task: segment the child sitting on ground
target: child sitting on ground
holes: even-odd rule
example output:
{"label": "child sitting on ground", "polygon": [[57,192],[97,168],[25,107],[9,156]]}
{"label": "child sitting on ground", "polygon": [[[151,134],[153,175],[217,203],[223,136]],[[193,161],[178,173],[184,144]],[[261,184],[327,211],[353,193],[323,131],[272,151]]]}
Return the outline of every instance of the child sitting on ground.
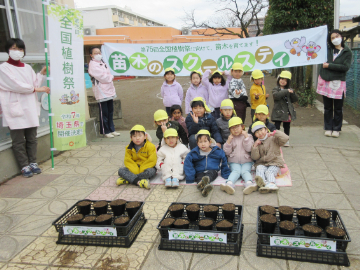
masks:
{"label": "child sitting on ground", "polygon": [[229,120],[229,126],[231,134],[229,136],[226,143],[224,144],[223,149],[228,159],[229,164],[231,173],[227,180],[225,184],[220,184],[220,189],[231,195],[235,193],[235,184],[238,179],[242,177],[245,183],[245,187],[243,193],[247,195],[258,189],[257,184],[252,180],[251,170],[253,162],[250,156],[251,149],[254,142],[252,136],[249,136],[245,130],[241,118],[237,117],[234,117]]}
{"label": "child sitting on ground", "polygon": [[220,148],[215,145],[214,140],[210,136],[210,132],[207,130],[200,130],[196,136],[197,146],[186,156],[185,160],[184,169],[186,177],[186,183],[192,183],[196,182],[198,190],[201,190],[202,196],[206,197],[212,191],[213,187],[210,183],[214,181],[218,176],[218,172],[221,168],[221,175],[224,179],[228,178],[230,174],[230,170],[228,166],[226,157],[224,151]]}
{"label": "child sitting on ground", "polygon": [[284,167],[284,161],[281,155],[280,147],[284,145],[288,140],[289,137],[281,131],[277,130],[271,133],[269,133],[264,123],[260,121],[253,123],[252,131],[258,139],[255,142],[252,148],[251,153],[251,158],[256,161],[255,165],[256,169],[256,175],[255,180],[259,188],[259,193],[266,193],[278,190],[275,177],[276,177],[281,167]]}
{"label": "child sitting on ground", "polygon": [[172,121],[177,121],[184,129],[188,137],[188,131],[186,126],[185,119],[182,114],[183,113],[182,109],[180,105],[173,105],[170,110],[171,120]]}
{"label": "child sitting on ground", "polygon": [[226,142],[230,134],[229,125],[229,120],[236,115],[234,108],[233,102],[229,99],[226,99],[221,102],[220,112],[221,112],[220,118],[216,120],[216,123],[220,131],[222,138],[223,142]]}
{"label": "child sitting on ground", "polygon": [[[263,122],[269,131],[272,132],[276,130],[276,128],[274,124],[269,121],[269,110],[267,106],[265,105],[259,105],[256,107],[255,114],[252,119],[253,123],[259,121]],[[252,136],[255,142],[257,139],[251,130],[253,125],[253,124],[249,127],[248,132],[248,134]]]}
{"label": "child sitting on ground", "polygon": [[118,173],[119,177],[116,182],[117,185],[130,184],[137,185],[141,187],[141,188],[150,189],[150,184],[149,179],[156,175],[156,171],[155,166],[157,161],[156,150],[155,146],[151,142],[147,140],[147,135],[145,129],[142,125],[135,125],[130,132],[131,143],[126,147],[124,163],[125,167],[119,168]]}
{"label": "child sitting on ground", "polygon": [[184,161],[186,156],[189,152],[189,150],[184,144],[180,143],[177,131],[172,128],[168,128],[164,133],[164,138],[161,143],[161,147],[157,154],[157,161],[156,168],[162,171],[162,178],[165,179],[165,187],[179,187],[179,180],[184,180]]}
{"label": "child sitting on ground", "polygon": [[253,82],[253,84],[250,89],[251,109],[251,115],[252,119],[253,119],[255,111],[258,105],[267,105],[267,101],[266,101],[270,94],[266,94],[266,89],[264,84],[263,86],[263,82],[264,76],[261,70],[254,70],[252,73],[250,78]]}
{"label": "child sitting on ground", "polygon": [[165,107],[169,117],[170,117],[170,110],[171,106],[177,104],[177,105],[181,105],[183,100],[183,90],[181,85],[176,81],[176,77],[175,72],[173,68],[167,68],[165,69],[164,78],[165,80],[161,88],[161,95],[163,99],[163,103]]}
{"label": "child sitting on ground", "polygon": [[205,98],[197,97],[191,102],[192,112],[190,112],[186,118],[186,123],[189,134],[189,141],[190,149],[197,147],[197,142],[195,136],[199,130],[204,129],[208,130],[213,138],[215,139],[217,146],[221,148],[221,144],[223,141],[215,120],[211,114],[210,115],[210,110],[206,104]]}
{"label": "child sitting on ground", "polygon": [[208,90],[201,82],[202,78],[202,73],[199,71],[195,70],[191,72],[190,76],[191,84],[186,93],[185,102],[185,114],[186,114],[190,113],[191,109],[191,108],[190,104],[193,99],[197,97],[203,97],[208,104],[209,99],[209,95]]}

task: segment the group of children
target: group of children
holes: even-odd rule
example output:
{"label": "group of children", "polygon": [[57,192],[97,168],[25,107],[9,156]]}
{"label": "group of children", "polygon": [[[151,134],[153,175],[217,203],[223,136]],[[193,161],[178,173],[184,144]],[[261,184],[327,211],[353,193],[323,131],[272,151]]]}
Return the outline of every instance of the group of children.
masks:
{"label": "group of children", "polygon": [[[259,69],[252,72],[251,79],[254,83],[250,90],[252,118],[253,122],[248,131],[245,130],[244,121],[248,104],[248,96],[242,79],[243,69],[241,63],[236,63],[232,66],[231,73],[207,70],[202,80],[201,72],[193,71],[190,76],[192,85],[186,94],[185,103],[186,119],[182,115],[182,105],[183,92],[181,86],[175,79],[175,72],[171,68],[165,70],[165,81],[162,87],[161,92],[166,110],[159,110],[154,113],[154,122],[157,127],[156,135],[160,142],[157,147],[151,143],[151,139],[142,125],[135,125],[130,132],[131,142],[126,148],[124,168],[119,168],[117,184],[134,184],[146,189],[150,188],[149,179],[153,177],[157,170],[161,170],[163,179],[166,187],[179,187],[179,180],[186,179],[186,183],[196,183],[203,196],[207,196],[213,188],[211,184],[218,176],[219,171],[226,182],[220,185],[220,189],[229,194],[235,194],[235,182],[241,177],[244,181],[244,194],[249,194],[259,189],[260,194],[278,190],[275,179],[280,169],[284,164],[280,147],[288,145],[289,141],[290,122],[296,117],[292,103],[297,100],[295,93],[290,88],[291,72],[283,71],[278,78],[277,87],[273,89],[274,107],[272,118],[273,124],[269,121],[269,111],[266,101],[268,97],[263,81],[263,74]],[[256,169],[256,176],[254,181],[251,173],[253,165]],[[282,121],[285,133],[278,130]]]}

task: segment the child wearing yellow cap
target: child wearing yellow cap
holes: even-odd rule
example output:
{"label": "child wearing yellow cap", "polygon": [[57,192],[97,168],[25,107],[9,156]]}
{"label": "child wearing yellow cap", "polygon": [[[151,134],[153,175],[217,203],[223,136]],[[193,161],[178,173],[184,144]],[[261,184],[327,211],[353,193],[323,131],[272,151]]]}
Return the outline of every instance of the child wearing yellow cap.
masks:
{"label": "child wearing yellow cap", "polygon": [[[272,132],[276,130],[276,128],[274,124],[269,121],[269,111],[268,106],[264,105],[259,105],[256,109],[252,121],[254,122],[252,123],[259,121],[263,122],[269,131]],[[248,131],[249,135],[251,135],[253,138],[255,142],[257,138],[255,136],[251,131],[253,124],[249,127]]]}
{"label": "child wearing yellow cap", "polygon": [[186,156],[189,152],[189,149],[179,141],[178,132],[174,129],[169,127],[164,133],[164,138],[161,142],[161,147],[157,154],[157,161],[156,168],[162,172],[162,177],[165,182],[165,187],[179,187],[179,180],[184,180],[184,161]]}
{"label": "child wearing yellow cap", "polygon": [[226,99],[221,102],[220,110],[221,114],[219,119],[216,120],[216,123],[220,131],[223,141],[224,142],[226,142],[230,134],[229,125],[229,120],[233,118],[232,117],[236,116],[236,114],[234,110],[234,105],[231,99]]}
{"label": "child wearing yellow cap", "polygon": [[142,125],[135,125],[130,132],[131,143],[126,147],[124,163],[125,167],[120,168],[118,171],[119,178],[115,181],[117,185],[131,184],[140,186],[141,188],[150,189],[150,184],[149,179],[156,175],[156,171],[155,166],[157,161],[156,150],[155,146],[151,142],[147,140],[147,135],[145,129]]}
{"label": "child wearing yellow cap", "polygon": [[183,91],[182,87],[176,80],[175,70],[172,68],[167,68],[165,69],[164,78],[165,80],[161,88],[161,95],[163,99],[163,103],[165,107],[169,117],[170,117],[170,110],[171,106],[177,104],[177,105],[181,105],[183,100]]}
{"label": "child wearing yellow cap", "polygon": [[250,89],[251,109],[251,115],[252,119],[253,119],[255,111],[258,105],[267,105],[267,101],[266,101],[269,96],[266,92],[265,84],[264,86],[263,83],[264,75],[261,70],[254,70],[252,73],[250,78],[253,83],[253,84]]}

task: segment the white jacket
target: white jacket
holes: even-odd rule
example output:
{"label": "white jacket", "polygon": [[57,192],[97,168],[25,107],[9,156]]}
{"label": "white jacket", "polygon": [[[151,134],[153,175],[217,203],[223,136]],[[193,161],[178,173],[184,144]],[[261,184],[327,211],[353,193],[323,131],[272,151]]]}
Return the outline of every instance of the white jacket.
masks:
{"label": "white jacket", "polygon": [[157,153],[157,161],[156,168],[162,171],[162,179],[164,180],[170,177],[176,178],[179,180],[183,180],[185,176],[184,173],[184,162],[185,158],[190,151],[187,147],[178,140],[177,144],[174,148],[170,147],[165,143],[164,139],[162,139],[161,146],[160,150]]}

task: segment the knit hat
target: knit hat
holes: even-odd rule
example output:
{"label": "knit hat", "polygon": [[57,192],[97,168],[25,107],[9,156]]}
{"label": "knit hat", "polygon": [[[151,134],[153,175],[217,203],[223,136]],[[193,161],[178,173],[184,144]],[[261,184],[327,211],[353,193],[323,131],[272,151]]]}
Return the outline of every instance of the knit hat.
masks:
{"label": "knit hat", "polygon": [[193,102],[198,101],[202,101],[204,103],[204,107],[206,112],[210,113],[211,111],[207,105],[205,99],[201,97],[197,97],[193,99],[190,103],[190,107],[191,107]]}
{"label": "knit hat", "polygon": [[[265,105],[259,105],[256,107],[255,114],[262,113],[266,115],[270,114],[269,113],[268,107]],[[257,119],[255,115],[254,114],[253,121],[255,121]]]}
{"label": "knit hat", "polygon": [[231,126],[239,125],[243,124],[243,122],[241,118],[239,117],[233,117],[229,120],[228,125],[229,123],[229,128],[233,127]]}
{"label": "knit hat", "polygon": [[258,122],[253,123],[252,128],[251,130],[254,135],[256,131],[262,128],[266,128],[265,124],[261,121],[256,121]]}
{"label": "knit hat", "polygon": [[174,137],[178,137],[178,133],[175,129],[171,128],[169,128],[164,132],[163,137],[166,138],[171,136]]}
{"label": "knit hat", "polygon": [[220,109],[231,109],[233,110],[233,114],[236,115],[236,111],[234,109],[234,105],[232,101],[233,100],[228,99],[224,99],[221,103]]}
{"label": "knit hat", "polygon": [[139,131],[146,132],[145,128],[143,127],[145,126],[140,125],[137,125],[133,126],[131,130],[130,129],[130,133],[132,131]]}
{"label": "knit hat", "polygon": [[164,120],[169,118],[169,117],[166,111],[164,110],[158,109],[160,110],[157,110],[154,114],[154,121],[159,121]]}

